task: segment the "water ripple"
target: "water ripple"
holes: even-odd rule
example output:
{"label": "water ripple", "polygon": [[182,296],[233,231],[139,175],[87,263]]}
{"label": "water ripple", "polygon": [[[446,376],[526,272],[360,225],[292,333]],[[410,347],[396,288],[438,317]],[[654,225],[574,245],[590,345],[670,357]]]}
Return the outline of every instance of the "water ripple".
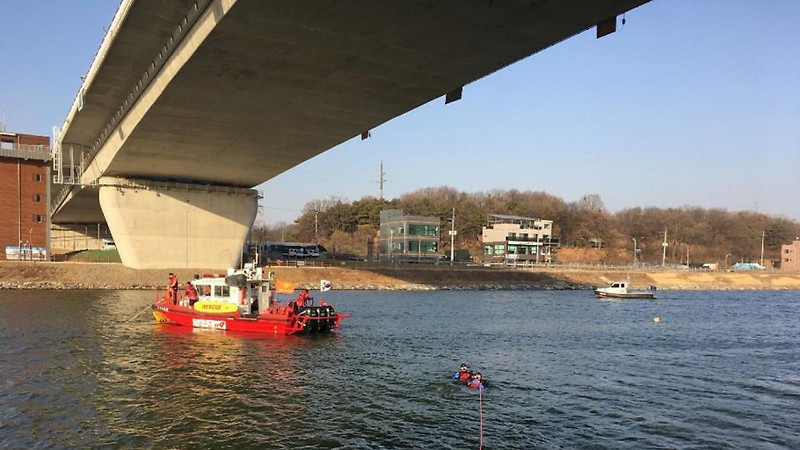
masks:
{"label": "water ripple", "polygon": [[[328,299],[352,314],[339,335],[305,338],[275,338],[156,325],[144,310],[152,295],[133,291],[17,292],[0,290],[0,381],[0,447],[23,448],[119,447],[172,448],[283,448],[292,449],[477,448],[482,441],[485,448],[521,449],[552,448],[642,449],[647,448],[800,448],[800,325],[796,319],[799,300],[790,292],[664,292],[656,302],[599,302],[582,292],[332,292]],[[464,361],[492,380],[492,387],[480,392],[449,382],[450,373]]]}

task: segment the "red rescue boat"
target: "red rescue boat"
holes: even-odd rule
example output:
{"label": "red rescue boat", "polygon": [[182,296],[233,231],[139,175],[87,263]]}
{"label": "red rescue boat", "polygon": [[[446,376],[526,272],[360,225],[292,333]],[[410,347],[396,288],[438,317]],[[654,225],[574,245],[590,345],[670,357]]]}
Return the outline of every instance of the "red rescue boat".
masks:
{"label": "red rescue boat", "polygon": [[[157,299],[151,308],[156,322],[198,328],[252,332],[277,335],[328,333],[340,327],[340,321],[350,315],[336,312],[332,304],[322,301],[315,305],[311,297],[302,305],[293,300],[283,304],[276,301],[276,285],[273,271],[264,279],[262,268],[247,263],[244,268],[239,270],[229,269],[227,274],[206,274],[191,281],[198,295],[195,302],[186,298],[172,300],[169,296],[160,297],[157,292]],[[321,290],[330,290],[330,283],[323,279]],[[280,292],[291,292],[295,289],[290,282],[291,290],[284,288]]]}

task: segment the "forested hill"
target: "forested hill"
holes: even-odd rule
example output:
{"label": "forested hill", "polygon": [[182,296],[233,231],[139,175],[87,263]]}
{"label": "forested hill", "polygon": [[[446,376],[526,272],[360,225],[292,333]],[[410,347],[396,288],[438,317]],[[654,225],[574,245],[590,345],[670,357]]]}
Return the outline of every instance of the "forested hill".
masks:
{"label": "forested hill", "polygon": [[556,237],[564,247],[587,247],[601,242],[610,255],[632,255],[634,237],[641,252],[640,261],[661,261],[665,230],[669,261],[719,261],[727,255],[727,261],[759,261],[763,235],[764,260],[779,260],[780,246],[800,237],[800,223],[786,218],[775,217],[752,211],[733,211],[692,207],[665,208],[635,207],[612,213],[607,211],[599,195],[587,195],[572,203],[544,192],[506,190],[472,193],[460,192],[450,187],[435,187],[408,193],[390,201],[367,197],[349,203],[337,198],[309,202],[304,208],[304,213],[292,224],[256,227],[253,238],[260,240],[318,242],[330,250],[334,249],[339,253],[366,254],[366,241],[378,233],[380,210],[392,208],[403,209],[407,214],[439,216],[442,226],[441,250],[449,251],[449,237],[444,230],[449,230],[454,207],[457,234],[456,249],[468,249],[473,256],[480,256],[482,227],[487,224],[487,214],[504,214],[553,220]]}

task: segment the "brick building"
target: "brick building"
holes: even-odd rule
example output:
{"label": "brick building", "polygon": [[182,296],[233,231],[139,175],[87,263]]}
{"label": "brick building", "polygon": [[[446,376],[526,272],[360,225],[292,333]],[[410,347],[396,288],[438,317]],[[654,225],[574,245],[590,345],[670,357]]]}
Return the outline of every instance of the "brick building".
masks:
{"label": "brick building", "polygon": [[50,141],[49,137],[0,131],[0,259],[45,259],[49,253],[49,213]]}
{"label": "brick building", "polygon": [[783,244],[781,247],[781,260],[780,267],[782,271],[795,272],[800,272],[800,238],[796,238],[791,244]]}

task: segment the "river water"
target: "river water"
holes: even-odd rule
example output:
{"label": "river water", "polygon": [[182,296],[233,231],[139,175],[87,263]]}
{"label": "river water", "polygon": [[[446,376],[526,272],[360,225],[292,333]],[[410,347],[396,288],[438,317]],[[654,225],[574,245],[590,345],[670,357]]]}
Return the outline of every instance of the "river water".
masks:
{"label": "river water", "polygon": [[[800,292],[659,292],[658,300],[599,301],[587,291],[543,291],[407,292],[331,291],[326,299],[351,316],[335,336],[274,338],[219,331],[197,331],[156,324],[144,309],[154,294],[142,291],[0,291],[0,447],[25,448],[114,447],[199,448],[435,448],[529,449],[534,448],[643,449],[647,448],[772,449],[800,447]],[[482,372],[493,384],[483,392],[452,384],[448,378],[463,361]]]}

